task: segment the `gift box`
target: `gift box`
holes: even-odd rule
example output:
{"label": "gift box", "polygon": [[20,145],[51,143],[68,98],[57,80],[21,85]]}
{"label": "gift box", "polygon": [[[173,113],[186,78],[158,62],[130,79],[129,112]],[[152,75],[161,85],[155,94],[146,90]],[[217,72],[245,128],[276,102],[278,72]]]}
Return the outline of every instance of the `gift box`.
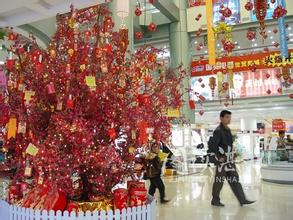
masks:
{"label": "gift box", "polygon": [[21,199],[20,189],[19,185],[15,184],[16,185],[10,185],[8,189],[8,201],[9,203],[13,203],[17,202],[20,198]]}
{"label": "gift box", "polygon": [[119,209],[121,210],[125,208],[125,209],[127,208],[128,200],[128,191],[127,189],[123,189],[122,188],[114,190],[114,207],[115,209]]}
{"label": "gift box", "polygon": [[46,195],[44,195],[39,203],[36,207],[36,209],[45,210],[52,210],[56,211],[60,210],[63,211],[66,207],[67,202],[65,193],[63,191],[55,189],[51,189]]}
{"label": "gift box", "polygon": [[40,186],[42,185],[38,186],[33,189],[25,196],[21,202],[21,206],[26,208],[30,208],[34,209],[43,199],[44,201],[44,196],[49,192],[49,188],[44,186]]}
{"label": "gift box", "polygon": [[132,188],[130,192],[130,199],[129,203],[130,207],[146,205],[147,203],[147,190],[144,188]]}
{"label": "gift box", "polygon": [[145,182],[143,181],[136,181],[130,180],[132,181],[127,181],[127,188],[129,192],[130,192],[132,188],[140,188],[145,189]]}
{"label": "gift box", "polygon": [[78,211],[82,211],[84,212],[89,211],[93,212],[94,211],[102,211],[102,210],[106,211],[113,210],[113,201],[111,199],[105,198],[99,201],[91,202],[78,202]]}

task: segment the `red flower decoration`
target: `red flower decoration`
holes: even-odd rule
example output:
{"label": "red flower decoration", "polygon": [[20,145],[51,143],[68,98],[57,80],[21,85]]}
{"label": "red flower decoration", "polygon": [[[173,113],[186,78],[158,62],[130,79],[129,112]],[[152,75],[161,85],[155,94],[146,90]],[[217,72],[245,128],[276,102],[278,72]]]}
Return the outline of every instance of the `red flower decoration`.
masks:
{"label": "red flower decoration", "polygon": [[276,91],[279,91],[277,92],[281,94],[282,92],[282,88],[280,88]]}
{"label": "red flower decoration", "polygon": [[268,73],[266,75],[267,80],[268,79],[272,76]]}
{"label": "red flower decoration", "polygon": [[223,49],[227,52],[233,52],[231,51],[235,48],[235,44],[233,42],[229,41],[225,41],[223,45]]}
{"label": "red flower decoration", "polygon": [[249,0],[245,5],[245,9],[248,11],[251,11],[253,8],[253,2],[252,4]]}
{"label": "red flower decoration", "polygon": [[135,15],[138,16],[140,16],[142,13],[142,9],[141,11],[140,7],[136,7],[135,11]]}
{"label": "red flower decoration", "polygon": [[152,32],[155,32],[157,29],[157,25],[153,22],[151,22],[148,26],[148,30]]}
{"label": "red flower decoration", "polygon": [[279,47],[280,44],[277,42],[276,42],[273,44],[275,47]]}
{"label": "red flower decoration", "polygon": [[232,14],[232,12],[230,8],[227,7],[222,9],[221,8],[220,13],[226,18],[227,18],[231,16]]}
{"label": "red flower decoration", "polygon": [[272,93],[270,89],[269,90],[268,89],[266,93],[269,95]]}

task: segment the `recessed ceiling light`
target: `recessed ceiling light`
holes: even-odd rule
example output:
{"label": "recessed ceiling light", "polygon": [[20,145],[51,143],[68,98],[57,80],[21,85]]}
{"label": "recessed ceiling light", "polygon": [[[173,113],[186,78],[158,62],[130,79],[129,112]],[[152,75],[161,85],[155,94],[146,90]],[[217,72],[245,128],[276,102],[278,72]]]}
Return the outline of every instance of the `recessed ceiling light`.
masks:
{"label": "recessed ceiling light", "polygon": [[273,39],[275,37],[271,36],[270,39]]}
{"label": "recessed ceiling light", "polygon": [[288,30],[291,30],[293,28],[289,27],[288,26]]}
{"label": "recessed ceiling light", "polygon": [[4,61],[0,61],[0,65],[4,65],[6,63]]}
{"label": "recessed ceiling light", "polygon": [[271,33],[271,30],[269,30],[268,33]]}
{"label": "recessed ceiling light", "polygon": [[240,47],[242,46],[238,46],[238,49],[242,48]]}
{"label": "recessed ceiling light", "polygon": [[197,44],[199,42],[195,41],[194,44]]}
{"label": "recessed ceiling light", "polygon": [[255,39],[253,39],[252,42],[255,42]]}

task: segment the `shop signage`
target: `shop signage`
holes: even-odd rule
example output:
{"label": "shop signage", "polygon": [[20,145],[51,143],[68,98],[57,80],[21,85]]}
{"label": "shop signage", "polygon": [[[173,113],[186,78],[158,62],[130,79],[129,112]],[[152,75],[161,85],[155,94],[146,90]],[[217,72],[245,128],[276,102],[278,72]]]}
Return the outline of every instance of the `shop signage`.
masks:
{"label": "shop signage", "polygon": [[191,76],[200,76],[216,74],[218,72],[223,72],[227,70],[231,70],[234,72],[250,71],[253,65],[258,69],[264,69],[281,67],[286,66],[293,66],[293,49],[291,49],[287,58],[281,56],[280,52],[261,53],[239,56],[226,57],[218,58],[215,65],[210,65],[208,60],[193,61],[191,64]]}
{"label": "shop signage", "polygon": [[275,131],[286,131],[286,122],[285,122],[281,119],[273,119],[272,122],[272,130]]}

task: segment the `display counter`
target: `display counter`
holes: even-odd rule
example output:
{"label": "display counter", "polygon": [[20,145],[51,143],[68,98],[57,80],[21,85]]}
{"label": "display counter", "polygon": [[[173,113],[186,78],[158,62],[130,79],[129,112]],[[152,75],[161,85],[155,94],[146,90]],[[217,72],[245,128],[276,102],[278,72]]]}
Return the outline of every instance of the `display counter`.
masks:
{"label": "display counter", "polygon": [[263,152],[262,159],[261,174],[262,180],[269,182],[284,184],[293,184],[293,149],[284,149],[280,150],[267,150]]}

